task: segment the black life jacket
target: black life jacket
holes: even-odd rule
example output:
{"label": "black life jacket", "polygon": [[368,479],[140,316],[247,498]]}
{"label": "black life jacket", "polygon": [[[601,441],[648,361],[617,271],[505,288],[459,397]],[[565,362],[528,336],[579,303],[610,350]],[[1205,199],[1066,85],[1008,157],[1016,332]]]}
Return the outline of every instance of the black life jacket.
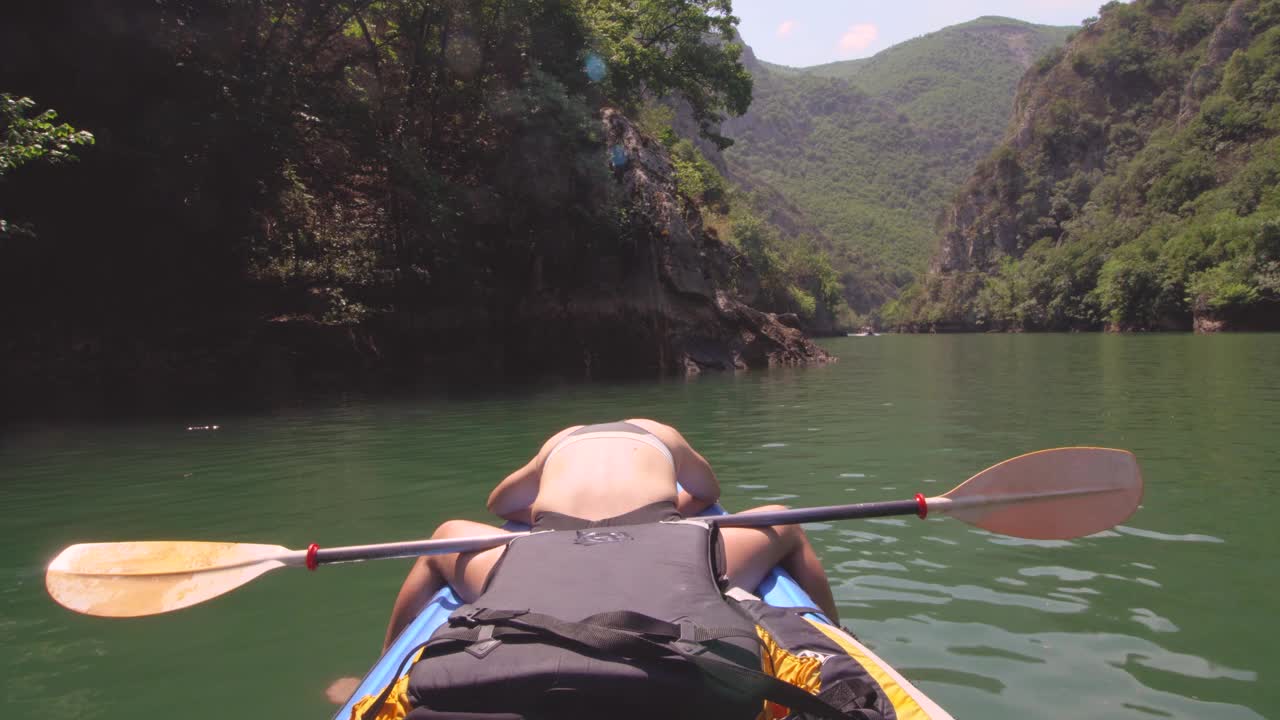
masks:
{"label": "black life jacket", "polygon": [[765,698],[816,717],[851,717],[806,692],[760,672],[760,641],[752,618],[723,594],[723,559],[716,529],[696,521],[676,521],[595,529],[535,533],[512,541],[476,602],[459,608],[432,636],[410,672],[408,691],[414,710],[408,718],[552,718],[570,720],[607,717],[630,720],[758,717]]}

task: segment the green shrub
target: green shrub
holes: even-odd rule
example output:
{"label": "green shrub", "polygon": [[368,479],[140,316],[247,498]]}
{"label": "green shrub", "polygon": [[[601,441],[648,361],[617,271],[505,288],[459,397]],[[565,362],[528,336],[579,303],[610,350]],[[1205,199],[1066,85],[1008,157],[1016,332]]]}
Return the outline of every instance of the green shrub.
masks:
{"label": "green shrub", "polygon": [[1065,47],[1058,46],[1051,49],[1044,55],[1039,58],[1033,65],[1033,69],[1035,73],[1042,76],[1047,74],[1051,70],[1062,60],[1065,55]]}
{"label": "green shrub", "polygon": [[1260,129],[1263,119],[1262,114],[1246,103],[1223,95],[1213,95],[1202,104],[1197,130],[1210,148],[1223,141],[1235,141],[1247,139]]}
{"label": "green shrub", "polygon": [[1227,3],[1212,3],[1208,4],[1188,3],[1181,10],[1172,25],[1172,32],[1179,45],[1183,47],[1189,47],[1195,44],[1210,34],[1219,22],[1227,6]]}
{"label": "green shrub", "polygon": [[[57,112],[49,108],[31,118],[27,116],[36,106],[35,101],[27,97],[14,97],[7,93],[0,93],[0,178],[21,166],[34,162],[57,164],[71,162],[78,159],[72,150],[77,146],[93,145],[94,137],[90,132],[77,129],[65,123],[55,124]],[[0,216],[0,239],[7,237],[35,237],[30,223],[10,222]]]}
{"label": "green shrub", "polygon": [[787,287],[787,292],[791,300],[796,305],[798,314],[803,318],[810,320],[814,319],[817,308],[817,302],[814,296],[807,291],[797,286],[792,285]]}
{"label": "green shrub", "polygon": [[36,106],[35,101],[27,97],[14,97],[7,93],[0,93],[0,176],[30,162],[39,161],[55,164],[77,160],[73,150],[75,146],[93,145],[95,139],[91,133],[77,129],[65,123],[56,123],[57,112],[49,108],[31,118],[27,116]]}
{"label": "green shrub", "polygon": [[688,139],[680,139],[671,148],[671,157],[673,164],[677,188],[701,204],[723,206],[726,199],[727,183],[716,169]]}
{"label": "green shrub", "polygon": [[1165,308],[1160,307],[1162,292],[1162,273],[1157,249],[1136,243],[1123,247],[1107,260],[1100,270],[1095,295],[1100,311],[1108,322],[1122,329],[1144,328],[1152,326]]}
{"label": "green shrub", "polygon": [[1252,30],[1257,33],[1280,24],[1280,0],[1262,0],[1250,15],[1249,18]]}
{"label": "green shrub", "polygon": [[1215,185],[1216,178],[1211,158],[1198,152],[1184,157],[1172,166],[1167,173],[1157,179],[1148,192],[1147,199],[1154,207],[1167,212],[1179,212],[1184,205]]}
{"label": "green shrub", "polygon": [[1247,268],[1237,261],[1228,261],[1193,276],[1189,285],[1190,299],[1197,310],[1220,312],[1239,309],[1258,301],[1261,295],[1259,289],[1251,282]]}

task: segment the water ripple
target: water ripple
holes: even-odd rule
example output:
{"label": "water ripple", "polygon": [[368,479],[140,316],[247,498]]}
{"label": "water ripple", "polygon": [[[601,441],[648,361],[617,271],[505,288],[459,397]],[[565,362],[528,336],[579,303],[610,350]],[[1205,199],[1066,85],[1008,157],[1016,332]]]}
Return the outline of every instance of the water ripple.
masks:
{"label": "water ripple", "polygon": [[1152,610],[1144,608],[1132,608],[1133,615],[1132,618],[1134,621],[1142,624],[1155,632],[1167,633],[1178,632],[1179,628],[1169,620],[1157,614]]}
{"label": "water ripple", "polygon": [[1033,567],[1020,569],[1018,574],[1029,577],[1051,576],[1067,582],[1076,582],[1090,580],[1097,577],[1098,573],[1062,567]]}
{"label": "water ripple", "polygon": [[857,578],[846,584],[862,600],[891,600],[901,602],[918,602],[924,604],[943,604],[953,600],[969,601],[1009,607],[1020,607],[1052,613],[1079,613],[1089,608],[1086,602],[1054,600],[1031,595],[1003,592],[975,585],[944,585],[888,576],[870,575]]}
{"label": "water ripple", "polygon": [[1170,534],[1121,525],[1116,527],[1117,531],[1125,534],[1148,539],[1176,542],[1224,543],[1224,539],[1209,535],[1189,533],[1185,534]]}

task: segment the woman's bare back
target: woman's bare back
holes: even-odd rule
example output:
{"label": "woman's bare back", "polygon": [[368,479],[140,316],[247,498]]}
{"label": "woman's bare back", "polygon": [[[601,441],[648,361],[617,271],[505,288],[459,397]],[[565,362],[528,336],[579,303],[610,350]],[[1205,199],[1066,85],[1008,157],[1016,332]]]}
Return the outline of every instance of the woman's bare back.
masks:
{"label": "woman's bare back", "polygon": [[599,520],[623,514],[653,503],[667,501],[674,505],[677,498],[676,485],[676,470],[673,460],[651,445],[639,440],[614,435],[609,437],[587,438],[562,447],[546,460],[541,475],[538,493],[532,505],[532,515],[536,518],[540,512],[553,512],[589,520]]}

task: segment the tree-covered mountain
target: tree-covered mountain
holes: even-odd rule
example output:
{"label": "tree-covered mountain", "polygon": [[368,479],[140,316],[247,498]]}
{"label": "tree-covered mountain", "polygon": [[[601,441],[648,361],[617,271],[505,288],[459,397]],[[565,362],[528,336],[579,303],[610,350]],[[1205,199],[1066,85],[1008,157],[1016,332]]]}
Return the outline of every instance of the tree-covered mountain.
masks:
{"label": "tree-covered mountain", "polygon": [[1271,328],[1280,326],[1280,0],[1138,0],[1131,4],[1109,3],[1077,33],[1066,49],[1046,59],[1024,78],[1018,93],[1017,109],[1002,145],[981,163],[947,213],[943,236],[928,276],[883,311],[888,324],[920,329],[1172,329]]}
{"label": "tree-covered mountain", "polygon": [[986,17],[899,44],[870,58],[799,69],[759,62],[748,49],[743,59],[754,78],[753,102],[746,115],[726,121],[723,132],[736,142],[725,153],[729,176],[747,189],[780,193],[794,203],[830,240],[849,304],[862,313],[872,310],[923,270],[933,246],[935,219],[976,163],[995,146],[1008,120],[1018,79],[1041,55],[1064,40],[1069,29],[1034,25],[1004,18]]}

